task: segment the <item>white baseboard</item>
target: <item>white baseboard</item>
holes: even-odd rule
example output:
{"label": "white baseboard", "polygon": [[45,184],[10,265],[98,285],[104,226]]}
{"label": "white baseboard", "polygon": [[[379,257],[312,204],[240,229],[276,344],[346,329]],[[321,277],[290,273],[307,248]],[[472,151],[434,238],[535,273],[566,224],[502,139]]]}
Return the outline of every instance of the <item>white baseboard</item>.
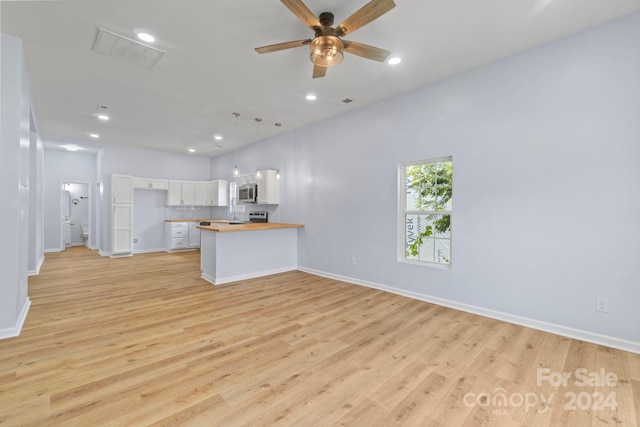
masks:
{"label": "white baseboard", "polygon": [[31,299],[27,298],[19,316],[14,327],[0,330],[0,339],[4,339],[19,336],[22,328],[26,319],[31,303]]}
{"label": "white baseboard", "polygon": [[539,330],[604,346],[640,354],[640,342],[636,342],[599,334],[588,331],[519,316],[441,298],[431,296],[371,282],[298,266],[298,270],[319,276],[380,290],[439,305],[466,312]]}
{"label": "white baseboard", "polygon": [[62,252],[62,249],[58,248],[53,248],[49,249],[45,249],[44,251],[45,253],[49,253]]}
{"label": "white baseboard", "polygon": [[212,277],[203,273],[201,276],[201,278],[210,283],[214,285],[220,285],[228,283],[251,279],[260,277],[292,271],[296,270],[299,268],[294,266],[290,267],[263,271],[249,274],[234,276],[227,277],[216,280]]}
{"label": "white baseboard", "polygon": [[42,265],[44,261],[44,256],[42,256],[38,261],[36,268],[34,271],[28,271],[28,276],[32,276],[39,275],[40,270]]}
{"label": "white baseboard", "polygon": [[162,249],[158,251],[163,251],[169,253],[177,253],[193,251],[198,251],[201,249],[198,247],[193,247],[189,248],[177,249],[170,250]]}
{"label": "white baseboard", "polygon": [[150,249],[134,250],[133,252],[134,254],[149,253],[159,252],[163,252],[166,250],[163,248],[159,248],[155,249]]}
{"label": "white baseboard", "polygon": [[109,254],[108,256],[111,258],[118,258],[129,257],[133,256],[133,253],[128,253],[124,254]]}

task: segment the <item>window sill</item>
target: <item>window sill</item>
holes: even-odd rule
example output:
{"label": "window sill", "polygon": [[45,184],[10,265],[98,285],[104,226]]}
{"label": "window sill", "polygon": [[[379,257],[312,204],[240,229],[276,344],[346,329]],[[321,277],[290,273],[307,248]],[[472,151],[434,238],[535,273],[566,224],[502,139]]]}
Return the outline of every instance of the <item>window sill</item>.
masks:
{"label": "window sill", "polygon": [[408,264],[426,267],[434,268],[442,270],[451,270],[451,264],[444,264],[432,262],[425,261],[421,261],[409,260],[402,258],[401,258],[397,260],[399,263]]}

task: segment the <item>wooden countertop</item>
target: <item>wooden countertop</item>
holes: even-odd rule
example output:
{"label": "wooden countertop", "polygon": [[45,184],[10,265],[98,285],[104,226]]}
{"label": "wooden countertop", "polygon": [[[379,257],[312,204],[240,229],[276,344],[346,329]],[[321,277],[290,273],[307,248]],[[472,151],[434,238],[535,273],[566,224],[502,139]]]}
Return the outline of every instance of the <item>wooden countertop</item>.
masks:
{"label": "wooden countertop", "polygon": [[181,219],[165,219],[165,222],[204,222],[202,221],[209,222],[217,222],[215,223],[222,222],[220,223],[229,222],[226,220],[204,219],[185,218]]}
{"label": "wooden countertop", "polygon": [[274,223],[271,222],[267,223],[254,223],[232,224],[226,222],[217,222],[213,223],[209,226],[198,226],[196,227],[202,230],[206,230],[218,232],[227,232],[250,231],[291,228],[300,228],[305,226],[302,224]]}

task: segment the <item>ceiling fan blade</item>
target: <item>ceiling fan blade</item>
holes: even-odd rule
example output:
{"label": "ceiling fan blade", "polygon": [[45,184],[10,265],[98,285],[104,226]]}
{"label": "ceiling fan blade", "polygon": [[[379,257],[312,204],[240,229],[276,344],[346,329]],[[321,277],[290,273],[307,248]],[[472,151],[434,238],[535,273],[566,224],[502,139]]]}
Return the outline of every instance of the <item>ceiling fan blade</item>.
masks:
{"label": "ceiling fan blade", "polygon": [[344,47],[344,51],[364,58],[373,60],[381,62],[384,62],[390,54],[390,52],[386,50],[372,46],[361,43],[343,40]]}
{"label": "ceiling fan blade", "polygon": [[274,52],[282,50],[294,48],[310,44],[312,39],[306,39],[304,40],[299,40],[281,43],[255,48],[256,51],[261,54],[266,53]]}
{"label": "ceiling fan blade", "polygon": [[314,64],[313,73],[313,78],[320,78],[325,76],[326,75],[327,67],[322,67],[315,65]]}
{"label": "ceiling fan blade", "polygon": [[315,31],[323,28],[318,19],[308,8],[301,0],[281,0],[284,5],[306,25]]}
{"label": "ceiling fan blade", "polygon": [[338,36],[342,36],[352,32],[380,17],[396,6],[393,0],[372,0],[350,16],[335,29]]}

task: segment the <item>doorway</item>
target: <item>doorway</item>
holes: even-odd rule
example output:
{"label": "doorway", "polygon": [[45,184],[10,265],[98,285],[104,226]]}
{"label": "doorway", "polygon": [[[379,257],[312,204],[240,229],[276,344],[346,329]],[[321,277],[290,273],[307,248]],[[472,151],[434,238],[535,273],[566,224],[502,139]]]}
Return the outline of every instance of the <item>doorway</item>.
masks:
{"label": "doorway", "polygon": [[61,250],[73,246],[80,246],[91,247],[91,205],[90,200],[91,194],[91,188],[89,183],[72,182],[63,182],[61,187],[62,227],[61,238],[62,236]]}

